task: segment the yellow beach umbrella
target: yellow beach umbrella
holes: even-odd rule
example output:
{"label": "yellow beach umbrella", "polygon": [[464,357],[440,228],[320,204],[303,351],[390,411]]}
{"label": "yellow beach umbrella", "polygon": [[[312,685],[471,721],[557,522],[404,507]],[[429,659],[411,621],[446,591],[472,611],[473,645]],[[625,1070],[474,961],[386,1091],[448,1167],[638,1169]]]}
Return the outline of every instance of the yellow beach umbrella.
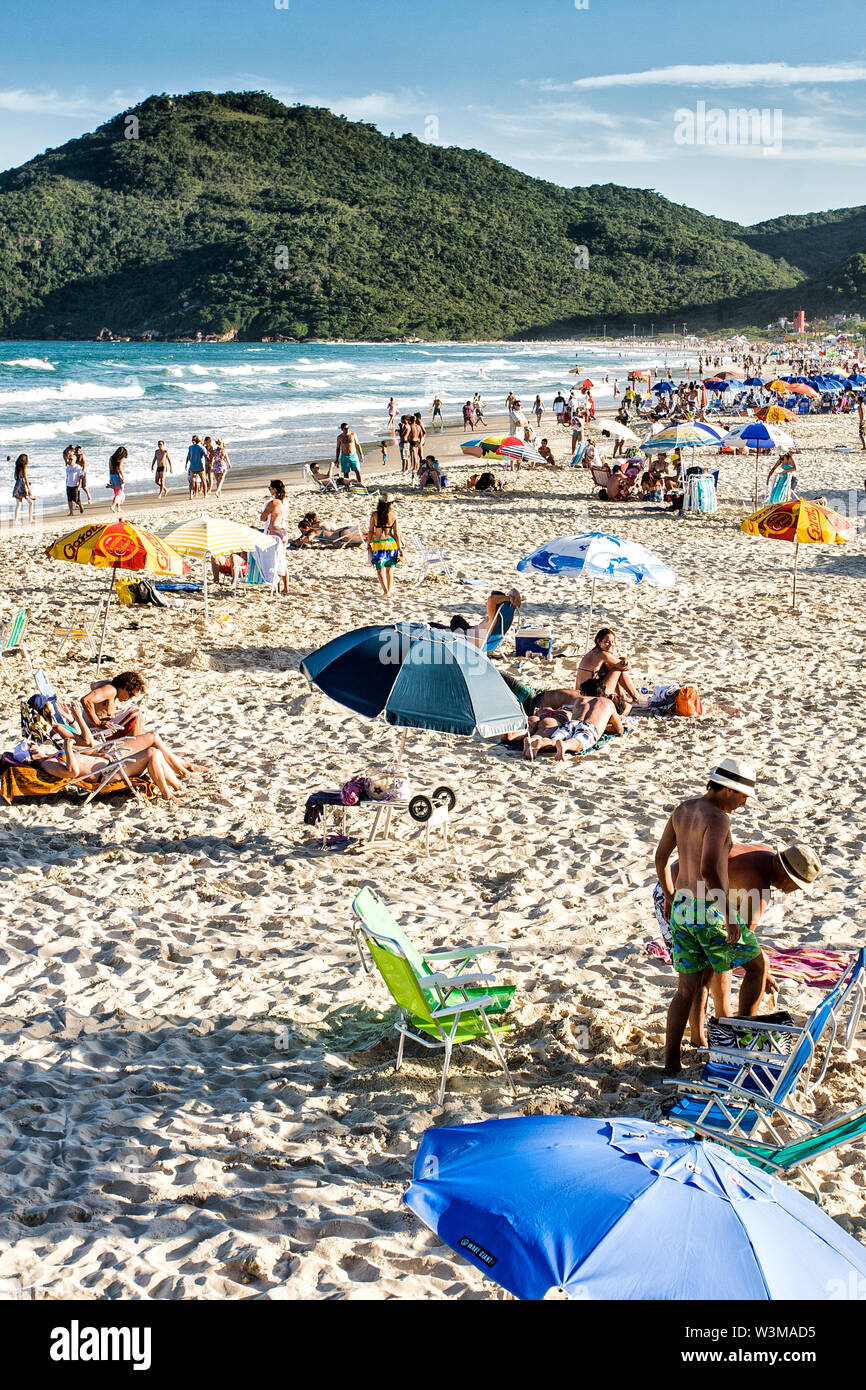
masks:
{"label": "yellow beach umbrella", "polygon": [[161,576],[182,575],[186,567],[182,556],[155,534],[128,521],[119,518],[109,523],[87,524],[62,537],[45,550],[50,559],[111,569],[111,573],[97,656],[97,674],[101,666],[108,612],[118,569],[134,571],[148,570]]}
{"label": "yellow beach umbrella", "polygon": [[768,505],[741,521],[741,529],[748,534],[767,539],[794,542],[795,548],[792,598],[792,608],[796,600],[797,567],[799,544],[844,544],[857,538],[855,528],[848,520],[819,501],[796,498],[788,502]]}
{"label": "yellow beach umbrella", "polygon": [[205,618],[209,620],[208,579],[208,567],[211,558],[234,552],[247,553],[257,548],[267,548],[276,543],[277,538],[233,521],[211,517],[200,517],[183,522],[168,528],[161,533],[161,538],[182,555],[201,557],[203,564],[203,588],[205,608]]}

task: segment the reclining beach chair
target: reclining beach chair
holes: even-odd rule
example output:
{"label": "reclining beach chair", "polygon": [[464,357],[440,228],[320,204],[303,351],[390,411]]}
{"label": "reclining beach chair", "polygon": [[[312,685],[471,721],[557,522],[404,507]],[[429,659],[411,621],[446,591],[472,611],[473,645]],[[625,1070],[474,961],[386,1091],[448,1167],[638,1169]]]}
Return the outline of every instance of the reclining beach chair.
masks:
{"label": "reclining beach chair", "polygon": [[764,1098],[752,1098],[751,1103],[760,1109],[765,1109],[777,1119],[782,1116],[794,1132],[794,1137],[776,1144],[758,1141],[738,1135],[720,1137],[695,1125],[696,1133],[709,1137],[747,1158],[755,1166],[778,1177],[802,1169],[802,1176],[812,1189],[818,1204],[822,1205],[821,1194],[807,1166],[822,1155],[842,1145],[866,1138],[866,1105],[844,1115],[823,1123],[810,1119]]}
{"label": "reclining beach chair", "polygon": [[608,483],[612,475],[610,469],[605,465],[592,465],[590,469],[591,475],[594,482],[598,487],[606,489]]}
{"label": "reclining beach chair", "polygon": [[[486,996],[493,1001],[486,1007],[489,1013],[506,1013],[511,1003],[517,986],[494,984],[492,975],[484,975],[484,987],[455,983],[447,988],[432,982],[441,979],[440,967],[446,967],[458,983],[468,969],[481,970],[481,955],[500,952],[505,948],[495,945],[486,945],[474,948],[466,947],[422,953],[417,950],[372,886],[364,885],[353,900],[352,911],[371,937],[396,943],[411,966],[430,1004],[434,1005]],[[353,921],[352,930],[364,970],[370,973],[363,951],[358,928]]]}
{"label": "reclining beach chair", "polygon": [[420,585],[435,566],[437,572],[453,578],[453,569],[444,551],[440,547],[427,548],[417,533],[409,532],[409,538],[419,552],[423,566],[423,570],[416,582]]}
{"label": "reclining beach chair", "polygon": [[338,491],[336,483],[332,477],[326,478],[317,478],[312,472],[308,464],[302,464],[302,474],[303,480],[316,487],[319,492],[324,493],[335,493]]}
{"label": "reclining beach chair", "polygon": [[[508,1023],[491,1023],[486,1010],[495,1002],[491,994],[483,994],[473,999],[458,1000],[452,1003],[431,1005],[409,961],[397,941],[372,933],[361,923],[358,929],[392,997],[401,1010],[401,1017],[394,1027],[401,1036],[394,1071],[401,1067],[405,1042],[407,1037],[428,1049],[444,1049],[445,1055],[436,1105],[442,1107],[453,1047],[489,1038],[512,1092],[517,1093],[496,1036],[510,1030]],[[451,978],[441,975],[429,977],[428,984],[446,989],[461,988],[484,981],[485,976],[473,975]]]}
{"label": "reclining beach chair", "polygon": [[[751,1134],[759,1125],[766,1125],[779,1144],[768,1110],[753,1103],[756,1097],[777,1107],[785,1106],[800,1087],[805,1098],[825,1077],[843,1008],[850,1007],[844,1036],[846,1047],[851,1045],[860,1020],[866,980],[866,949],[860,948],[839,979],[801,1027],[751,1019],[727,1019],[719,1021],[750,1035],[750,1042],[762,1037],[765,1046],[707,1049],[709,1060],[698,1083],[669,1078],[666,1083],[684,1092],[667,1114],[668,1120],[724,1139]],[[824,1047],[823,1064],[814,1082],[811,1077],[818,1044]],[[781,1047],[778,1038],[790,1036],[794,1045],[787,1056]]]}
{"label": "reclining beach chair", "polygon": [[588,441],[584,440],[578,444],[568,466],[575,467],[580,466],[584,455],[586,451]]}
{"label": "reclining beach chair", "polygon": [[105,605],[108,601],[104,596],[98,600],[92,619],[80,617],[65,624],[61,622],[55,623],[53,634],[53,641],[60,644],[55,649],[55,655],[59,657],[69,641],[79,641],[88,646],[91,658],[95,660],[97,656],[97,636],[103,621]]}
{"label": "reclining beach chair", "polygon": [[486,655],[490,656],[497,650],[513,623],[517,610],[514,604],[506,600],[498,609],[491,624],[485,642],[484,651]]}
{"label": "reclining beach chair", "polygon": [[0,630],[0,666],[9,684],[13,684],[9,666],[11,659],[18,656],[24,656],[32,677],[33,671],[31,659],[23,640],[31,612],[28,606],[17,611],[9,621]]}

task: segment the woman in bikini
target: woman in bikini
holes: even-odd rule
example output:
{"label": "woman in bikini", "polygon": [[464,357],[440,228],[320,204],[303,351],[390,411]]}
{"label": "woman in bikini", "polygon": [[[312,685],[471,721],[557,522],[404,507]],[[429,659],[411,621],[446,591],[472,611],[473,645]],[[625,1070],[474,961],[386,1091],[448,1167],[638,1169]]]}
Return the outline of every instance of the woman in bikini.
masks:
{"label": "woman in bikini", "polygon": [[31,751],[32,762],[47,776],[63,780],[102,773],[120,758],[124,758],[124,770],[129,777],[149,776],[165,801],[179,803],[176,793],[183,789],[183,781],[199,770],[171,755],[156,734],[148,734],[116,742],[111,756],[104,752],[86,751],[79,746],[79,736],[72,729],[59,725],[52,725],[52,733],[63,745],[63,751],[53,745],[34,746]]}
{"label": "woman in bikini", "polygon": [[218,497],[221,493],[227,471],[232,467],[225,448],[223,440],[218,438],[213,452],[212,473],[214,484],[214,495]]}
{"label": "woman in bikini", "polygon": [[16,504],[14,513],[13,524],[18,522],[23,501],[27,501],[29,506],[29,521],[33,523],[33,516],[35,497],[30,488],[27,473],[29,460],[27,454],[20,454],[14,464],[14,479],[12,496]]}
{"label": "woman in bikini", "polygon": [[398,564],[404,553],[404,544],[395,516],[393,497],[386,493],[380,500],[375,511],[371,516],[367,533],[368,539],[368,554],[370,561],[375,567],[382,590],[381,597],[387,600],[392,597],[393,567]]}
{"label": "woman in bikini", "polygon": [[288,596],[288,578],[285,552],[288,534],[285,524],[285,504],[286,490],[282,480],[272,480],[269,486],[270,499],[261,514],[260,520],[265,524],[264,528],[265,534],[275,536],[277,540],[275,561],[276,565],[276,572],[280,579],[280,594]]}
{"label": "woman in bikini", "polygon": [[362,544],[364,537],[358,525],[351,525],[328,530],[321,522],[315,512],[309,512],[297,522],[300,536],[289,542],[289,547],[295,549],[317,543],[338,546]]}

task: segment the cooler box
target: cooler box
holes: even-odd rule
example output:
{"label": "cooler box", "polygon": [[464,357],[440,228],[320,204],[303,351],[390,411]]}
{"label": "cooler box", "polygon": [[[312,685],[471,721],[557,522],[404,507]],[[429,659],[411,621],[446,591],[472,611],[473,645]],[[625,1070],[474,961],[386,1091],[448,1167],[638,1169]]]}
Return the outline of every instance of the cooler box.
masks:
{"label": "cooler box", "polygon": [[523,656],[533,653],[541,654],[549,659],[551,656],[553,644],[553,634],[549,628],[523,626],[515,633],[515,650],[517,656]]}

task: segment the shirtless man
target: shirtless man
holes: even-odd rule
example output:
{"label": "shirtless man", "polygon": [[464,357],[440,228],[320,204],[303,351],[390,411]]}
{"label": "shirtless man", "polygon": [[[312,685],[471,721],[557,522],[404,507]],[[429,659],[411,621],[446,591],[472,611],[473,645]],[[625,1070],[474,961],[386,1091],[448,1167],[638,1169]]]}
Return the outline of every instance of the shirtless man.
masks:
{"label": "shirtless man", "polygon": [[348,424],[344,422],[341,425],[336,447],[334,463],[339,468],[342,479],[348,483],[349,475],[355,473],[359,485],[363,485],[360,469],[360,465],[364,463],[363,451],[354,431],[350,430]]}
{"label": "shirtless man", "polygon": [[[119,674],[110,681],[104,681],[93,686],[80,702],[86,725],[92,730],[112,731],[115,711],[118,704],[125,704],[137,695],[143,695],[146,689],[145,682],[138,672],[131,671]],[[140,734],[141,719],[139,714],[123,732],[129,734]]]}
{"label": "shirtless man", "polygon": [[578,684],[591,677],[598,677],[602,682],[605,694],[615,700],[620,714],[627,714],[633,704],[639,701],[640,696],[629,675],[630,665],[627,657],[618,655],[616,644],[616,634],[612,629],[604,628],[595,633],[594,646],[581,660],[577,673]]}
{"label": "shirtless man", "polygon": [[[603,692],[600,681],[589,679],[581,687],[581,693],[573,703],[567,720],[558,727],[544,728],[545,721],[540,721],[537,731],[525,740],[524,757],[528,759],[550,749],[556,761],[563,761],[565,752],[582,753],[594,746],[606,731],[621,735],[624,729],[613,703]],[[555,717],[554,723],[560,723]]]}
{"label": "shirtless man", "polygon": [[426,432],[420,412],[410,417],[409,428],[410,460],[410,466],[412,471],[420,469],[422,462],[422,447]]}
{"label": "shirtless man", "polygon": [[155,451],[151,466],[154,471],[154,479],[159,491],[159,496],[164,497],[168,494],[165,485],[165,477],[166,469],[170,474],[173,470],[171,460],[164,441],[160,440]]}
{"label": "shirtless man", "polygon": [[[681,802],[667,822],[655,852],[655,867],[664,895],[664,909],[671,926],[673,963],[678,976],[677,990],[668,1011],[665,1050],[665,1076],[681,1072],[681,1045],[685,1027],[706,970],[720,974],[761,959],[745,977],[741,991],[738,1017],[753,1017],[763,994],[766,967],[752,928],[741,922],[729,889],[728,861],[732,846],[729,816],[745,805],[755,788],[756,776],[753,766],[734,757],[724,757],[710,775],[704,794]],[[669,863],[676,849],[679,857],[678,877],[675,888]]]}

